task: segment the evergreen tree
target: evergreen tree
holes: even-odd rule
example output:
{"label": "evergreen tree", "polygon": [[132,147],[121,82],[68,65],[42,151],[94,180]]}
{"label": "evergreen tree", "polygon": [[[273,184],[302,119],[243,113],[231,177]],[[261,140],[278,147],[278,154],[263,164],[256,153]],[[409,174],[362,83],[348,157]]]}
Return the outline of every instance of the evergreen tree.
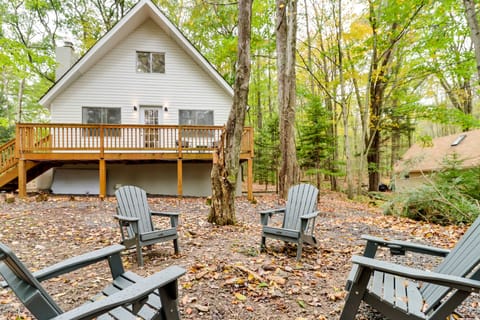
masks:
{"label": "evergreen tree", "polygon": [[311,95],[306,96],[306,104],[303,110],[303,116],[300,121],[298,127],[299,134],[297,151],[300,166],[307,175],[314,176],[318,187],[320,187],[322,174],[340,174],[337,172],[330,172],[326,163],[334,151],[334,137],[328,134],[331,120],[331,116],[326,106],[322,104],[319,96]]}

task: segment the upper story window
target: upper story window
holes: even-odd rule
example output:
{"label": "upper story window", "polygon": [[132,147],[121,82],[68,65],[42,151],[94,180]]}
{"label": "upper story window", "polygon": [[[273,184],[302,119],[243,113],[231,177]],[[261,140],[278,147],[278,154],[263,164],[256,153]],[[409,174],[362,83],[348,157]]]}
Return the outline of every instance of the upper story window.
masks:
{"label": "upper story window", "polygon": [[144,73],[165,73],[165,53],[153,52],[137,51],[137,72]]}
{"label": "upper story window", "polygon": [[214,114],[213,110],[179,110],[179,125],[214,125]]}

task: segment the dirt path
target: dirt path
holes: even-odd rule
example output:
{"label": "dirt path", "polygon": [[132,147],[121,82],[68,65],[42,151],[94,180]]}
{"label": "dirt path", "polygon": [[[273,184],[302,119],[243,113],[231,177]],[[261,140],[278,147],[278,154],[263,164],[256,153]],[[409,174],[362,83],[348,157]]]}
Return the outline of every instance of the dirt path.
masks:
{"label": "dirt path", "polygon": [[[325,319],[337,319],[343,305],[344,292],[343,287],[350,268],[351,255],[362,252],[363,243],[359,238],[364,233],[383,237],[415,240],[450,248],[463,232],[462,228],[442,227],[381,215],[377,209],[345,200],[340,194],[322,194],[319,209],[322,213],[317,222],[316,233],[319,244],[317,249],[305,247],[301,263],[295,261],[296,248],[273,240],[267,240],[268,253],[259,253],[260,227],[258,211],[283,205],[274,195],[257,196],[257,204],[252,204],[242,197],[237,200],[238,225],[231,227],[217,227],[206,222],[208,211],[204,198],[149,198],[152,209],[181,212],[180,239],[182,253],[174,257],[172,243],[157,244],[145,253],[145,267],[137,268],[133,252],[124,256],[126,268],[143,275],[151,274],[169,265],[182,265],[188,272],[180,281],[180,306],[183,319],[274,319],[278,320]],[[33,197],[24,201],[16,199],[15,203],[0,202],[0,241],[10,246],[33,271],[65,258],[118,242],[120,237],[118,227],[112,217],[115,212],[115,202],[113,198],[102,201],[92,197],[50,197],[47,201],[37,202]],[[105,265],[99,264],[45,283],[48,290],[64,309],[69,309],[98,292],[108,278]],[[29,319],[29,314],[9,291],[0,289],[0,319]],[[478,294],[461,305],[461,311],[472,319],[479,319]],[[431,268],[436,261],[407,255],[408,263],[422,265]],[[376,315],[364,307],[362,318],[375,319]]]}

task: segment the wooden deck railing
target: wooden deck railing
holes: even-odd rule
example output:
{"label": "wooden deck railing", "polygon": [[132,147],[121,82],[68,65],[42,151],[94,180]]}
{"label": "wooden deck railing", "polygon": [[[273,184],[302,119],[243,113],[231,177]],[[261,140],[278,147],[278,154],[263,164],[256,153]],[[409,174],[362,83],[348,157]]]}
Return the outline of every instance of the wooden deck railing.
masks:
{"label": "wooden deck railing", "polygon": [[[86,124],[17,124],[16,147],[17,156],[21,154],[56,153],[68,152],[89,153],[97,153],[134,152],[138,153],[145,152],[165,152],[174,153],[203,152],[210,153],[219,145],[224,130],[224,126],[179,126],[157,125],[112,125],[100,124],[96,125]],[[252,128],[245,128],[242,143],[241,152],[253,154],[253,133]]]}
{"label": "wooden deck railing", "polygon": [[0,147],[0,172],[3,172],[15,166],[17,163],[15,155],[15,139],[13,139],[1,146]]}
{"label": "wooden deck railing", "polygon": [[[59,124],[44,124],[40,123],[28,124],[23,123],[16,126],[16,138],[0,147],[0,180],[5,184],[17,178],[20,197],[26,196],[27,171],[41,163],[47,164],[88,161],[98,161],[99,168],[100,186],[99,194],[102,198],[106,196],[106,163],[110,161],[156,161],[160,160],[177,161],[177,191],[179,196],[183,194],[182,183],[183,179],[182,170],[183,160],[215,161],[214,152],[222,142],[224,130],[224,126],[187,126],[147,125]],[[253,128],[246,127],[243,133],[241,145],[240,158],[247,161],[248,198],[253,199],[252,183],[253,179]]]}

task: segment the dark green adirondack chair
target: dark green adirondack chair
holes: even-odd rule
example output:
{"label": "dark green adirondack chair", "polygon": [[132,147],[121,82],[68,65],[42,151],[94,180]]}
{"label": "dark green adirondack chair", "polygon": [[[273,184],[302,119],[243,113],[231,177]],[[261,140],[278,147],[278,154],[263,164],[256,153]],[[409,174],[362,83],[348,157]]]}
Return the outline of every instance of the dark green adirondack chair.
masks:
{"label": "dark green adirondack chair", "polygon": [[[308,184],[301,184],[293,186],[289,189],[286,207],[282,208],[263,211],[260,211],[262,228],[261,251],[265,250],[266,246],[266,238],[271,238],[289,242],[297,243],[297,260],[301,259],[303,244],[306,243],[312,245],[316,245],[316,239],[314,235],[315,220],[318,215],[317,206],[318,189],[312,185]],[[275,214],[283,214],[283,222],[281,228],[268,225],[269,219]]]}
{"label": "dark green adirondack chair", "polygon": [[[122,240],[122,244],[129,248],[135,247],[137,254],[137,262],[139,266],[143,266],[142,247],[165,241],[173,240],[174,248],[175,253],[179,253],[178,235],[177,230],[179,213],[169,212],[159,212],[151,211],[148,204],[146,192],[141,188],[134,186],[121,186],[115,193],[117,201],[117,215],[114,216],[119,222]],[[152,219],[152,215],[170,218],[170,227],[163,229],[155,229]]]}
{"label": "dark green adirondack chair", "polygon": [[[348,293],[341,317],[341,320],[354,319],[358,311],[359,304],[363,301],[370,305],[390,319],[446,319],[455,315],[455,309],[473,292],[480,292],[480,217],[476,220],[451,251],[404,241],[389,241],[369,236],[362,236],[367,242],[363,256],[354,256],[352,260],[354,265],[347,281],[347,287]],[[392,254],[403,255],[407,251],[444,257],[442,261],[432,272],[411,268],[388,262],[374,259],[378,247],[384,247],[389,248]]]}
{"label": "dark green adirondack chair", "polygon": [[[0,242],[0,275],[6,280],[2,285],[11,289],[27,309],[39,320],[64,320],[103,319],[170,319],[175,320],[180,318],[177,305],[178,293],[177,279],[184,274],[185,270],[177,266],[172,266],[146,278],[141,277],[134,273],[125,271],[119,253],[126,248],[120,245],[114,245],[78,256],[69,259],[32,274],[7,246]],[[113,281],[100,293],[90,301],[70,311],[64,312],[40,284],[40,282],[73,271],[103,260],[108,260]]]}

